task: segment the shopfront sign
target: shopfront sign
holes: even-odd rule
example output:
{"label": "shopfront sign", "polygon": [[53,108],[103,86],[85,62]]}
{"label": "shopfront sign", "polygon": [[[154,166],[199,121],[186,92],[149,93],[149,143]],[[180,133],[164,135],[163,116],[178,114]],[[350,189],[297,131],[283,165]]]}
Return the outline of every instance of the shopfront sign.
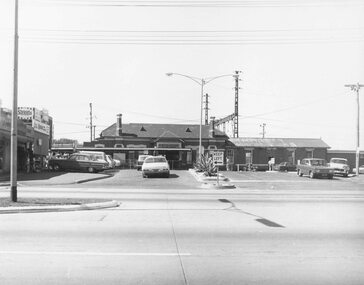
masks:
{"label": "shopfront sign", "polygon": [[46,124],[42,123],[38,121],[33,120],[32,125],[33,129],[34,127],[34,131],[35,131],[48,135],[50,134],[50,126]]}
{"label": "shopfront sign", "polygon": [[18,118],[24,121],[32,122],[34,115],[33,108],[29,107],[18,107]]}

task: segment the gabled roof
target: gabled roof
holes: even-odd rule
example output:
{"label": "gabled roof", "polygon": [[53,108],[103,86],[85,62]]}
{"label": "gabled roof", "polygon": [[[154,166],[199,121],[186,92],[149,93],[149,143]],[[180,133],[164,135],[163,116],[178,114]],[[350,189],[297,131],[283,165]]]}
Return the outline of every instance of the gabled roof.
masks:
{"label": "gabled roof", "polygon": [[[130,135],[133,136],[133,135],[140,138],[166,138],[195,139],[199,138],[200,125],[182,124],[160,124],[138,123],[130,123],[128,124],[122,124],[122,133],[126,136]],[[116,137],[116,123],[106,129],[102,131],[101,136],[106,137]],[[210,131],[210,125],[202,125],[202,139],[211,139],[209,129]],[[215,137],[219,137],[228,138],[228,136],[223,132],[215,128]]]}
{"label": "gabled roof", "polygon": [[308,138],[231,138],[228,140],[238,147],[261,147],[263,148],[272,147],[299,148],[330,148],[330,146],[325,143],[322,139]]}

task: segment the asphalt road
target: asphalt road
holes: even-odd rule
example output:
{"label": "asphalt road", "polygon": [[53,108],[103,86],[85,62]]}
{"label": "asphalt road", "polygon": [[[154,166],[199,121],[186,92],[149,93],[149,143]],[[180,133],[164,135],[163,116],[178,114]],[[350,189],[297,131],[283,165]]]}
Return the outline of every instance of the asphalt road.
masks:
{"label": "asphalt road", "polygon": [[[109,185],[102,187],[101,180],[84,184],[81,188],[69,187],[42,187],[35,185],[19,188],[19,195],[45,197],[86,197],[115,199],[121,202],[121,207],[105,210],[74,212],[0,215],[0,284],[201,284],[364,284],[364,271],[362,267],[364,260],[364,192],[359,189],[333,190],[329,188],[312,191],[296,189],[251,190],[240,188],[232,190],[181,189],[177,186],[164,189],[130,188],[120,188]],[[157,178],[150,183],[161,183]]]}
{"label": "asphalt road", "polygon": [[[63,187],[90,188],[127,189],[170,189],[174,190],[183,189],[200,189],[202,184],[195,179],[188,171],[171,170],[170,178],[143,178],[140,171],[133,169],[107,171],[97,174],[70,172],[72,173],[53,172],[30,175],[23,177],[19,182],[20,186],[57,187],[55,186]],[[304,190],[311,190],[315,191],[322,190],[359,190],[364,189],[364,174],[357,177],[346,177],[335,176],[333,180],[325,179],[311,179],[307,177],[299,177],[293,172],[288,173],[284,172],[238,172],[234,171],[228,172],[223,173],[239,190],[287,190],[291,191]],[[79,184],[75,182],[84,180],[89,182]]]}

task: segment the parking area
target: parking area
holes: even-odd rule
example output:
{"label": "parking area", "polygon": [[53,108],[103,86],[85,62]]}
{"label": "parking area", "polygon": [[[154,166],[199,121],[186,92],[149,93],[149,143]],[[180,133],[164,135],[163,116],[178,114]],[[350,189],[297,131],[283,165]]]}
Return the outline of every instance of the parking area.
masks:
{"label": "parking area", "polygon": [[[19,184],[26,186],[60,187],[67,185],[71,187],[87,188],[93,188],[136,189],[171,189],[201,189],[202,185],[188,170],[171,170],[170,177],[166,178],[155,177],[151,178],[143,178],[141,172],[134,169],[113,169],[97,173],[59,172],[32,173],[24,175],[20,175]],[[336,176],[332,179],[311,179],[307,176],[300,177],[294,172],[285,172],[269,171],[265,172],[243,171],[221,171],[220,173],[227,177],[231,183],[236,186],[236,191],[241,190],[336,190],[360,190],[364,189],[364,175],[344,177]],[[3,177],[0,186],[8,186],[9,177]]]}
{"label": "parking area", "polygon": [[188,171],[184,170],[171,170],[169,178],[160,177],[156,177],[142,178],[142,172],[135,169],[122,169],[115,171],[113,177],[106,179],[95,181],[89,182],[83,185],[90,186],[103,186],[115,188],[135,188],[158,189],[188,189],[199,188],[201,185]]}
{"label": "parking area", "polygon": [[318,189],[323,190],[327,189],[340,190],[360,190],[364,188],[364,176],[362,175],[358,177],[352,176],[346,177],[336,176],[332,179],[311,179],[307,176],[300,177],[294,172],[286,172],[270,171],[264,172],[242,171],[239,172],[235,171],[224,171],[223,173],[236,187],[246,189],[275,189],[279,190],[298,189],[313,190]]}

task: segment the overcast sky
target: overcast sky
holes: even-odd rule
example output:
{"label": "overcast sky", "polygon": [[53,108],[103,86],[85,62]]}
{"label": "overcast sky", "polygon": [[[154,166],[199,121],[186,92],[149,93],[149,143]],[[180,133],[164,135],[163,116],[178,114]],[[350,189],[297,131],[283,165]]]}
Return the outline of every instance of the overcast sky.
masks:
{"label": "overcast sky", "polygon": [[[239,106],[239,135],[243,137],[261,137],[261,124],[266,123],[266,137],[298,137],[321,138],[334,149],[356,149],[356,95],[345,84],[364,83],[364,0],[316,0],[196,1],[177,1],[41,0],[20,0],[19,24],[20,45],[19,54],[19,88],[18,105],[47,109],[54,120],[55,138],[72,138],[81,142],[89,140],[89,103],[93,103],[94,121],[97,133],[115,122],[117,113],[123,113],[123,123],[200,123],[200,86],[190,79],[178,76],[166,77],[165,72],[174,72],[201,78],[230,74],[237,70],[241,71]],[[12,108],[13,42],[14,0],[0,0],[0,96],[3,107]],[[222,77],[207,84],[205,90],[210,95],[209,116],[224,117],[234,112],[234,81],[232,77]],[[364,115],[362,110],[361,123],[361,150],[364,145]],[[364,87],[361,91],[361,109],[364,109]]]}

